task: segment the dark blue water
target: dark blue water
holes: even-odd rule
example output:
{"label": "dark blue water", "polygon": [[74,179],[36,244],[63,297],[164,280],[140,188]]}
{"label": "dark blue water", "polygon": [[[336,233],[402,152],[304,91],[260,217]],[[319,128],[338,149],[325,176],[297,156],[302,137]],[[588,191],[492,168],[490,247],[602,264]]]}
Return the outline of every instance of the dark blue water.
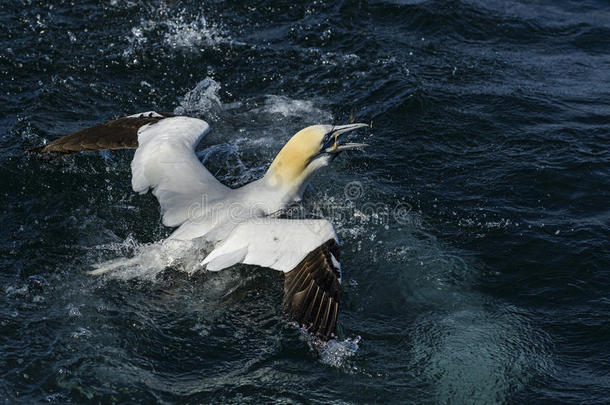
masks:
{"label": "dark blue water", "polygon": [[[5,403],[175,403],[607,403],[610,396],[610,5],[604,1],[467,1],[209,2],[53,1],[0,0],[0,286],[0,395]],[[340,339],[323,348],[308,340],[281,315],[282,275],[245,266],[213,274],[194,270],[200,253],[152,278],[91,277],[85,274],[92,264],[148,249],[172,231],[162,226],[154,196],[133,194],[129,185],[131,151],[85,154],[45,164],[23,151],[100,121],[153,109],[206,118],[214,130],[200,147],[202,160],[226,183],[235,186],[259,177],[291,133],[314,123],[346,123],[350,117],[373,124],[368,150],[341,157],[314,181],[303,206],[332,218],[342,243],[344,276]],[[392,213],[396,207],[406,207],[398,221]],[[355,192],[346,196],[345,184],[356,185]]]}

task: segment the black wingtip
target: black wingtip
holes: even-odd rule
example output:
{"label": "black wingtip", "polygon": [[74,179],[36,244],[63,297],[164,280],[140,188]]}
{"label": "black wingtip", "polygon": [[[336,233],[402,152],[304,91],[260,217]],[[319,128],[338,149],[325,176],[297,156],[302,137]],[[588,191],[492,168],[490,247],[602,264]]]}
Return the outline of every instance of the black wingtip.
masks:
{"label": "black wingtip", "polygon": [[51,161],[64,156],[69,155],[69,153],[61,153],[53,151],[46,151],[46,145],[38,147],[29,149],[26,154],[32,155],[39,159],[43,161]]}
{"label": "black wingtip", "polygon": [[174,114],[166,113],[143,113],[136,116],[121,117],[107,122],[83,129],[59,138],[46,145],[28,150],[29,153],[36,155],[44,160],[51,160],[80,152],[123,149],[133,149],[138,147],[138,132],[141,127],[148,124],[154,124],[166,118],[174,117]]}
{"label": "black wingtip", "polygon": [[285,275],[284,312],[294,318],[300,326],[323,341],[327,341],[335,337],[335,331],[338,319],[338,312],[340,292],[340,271],[336,264],[338,260],[339,252],[338,245],[334,239],[330,239],[307,255],[296,267]]}

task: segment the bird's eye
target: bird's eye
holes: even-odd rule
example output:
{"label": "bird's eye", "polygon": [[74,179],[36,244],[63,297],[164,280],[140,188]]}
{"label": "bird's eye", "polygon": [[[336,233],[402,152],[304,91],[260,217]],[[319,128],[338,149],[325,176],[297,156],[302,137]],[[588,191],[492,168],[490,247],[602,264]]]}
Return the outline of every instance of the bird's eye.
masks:
{"label": "bird's eye", "polygon": [[326,144],[330,142],[332,134],[330,132],[326,134],[325,135],[323,139],[323,144]]}

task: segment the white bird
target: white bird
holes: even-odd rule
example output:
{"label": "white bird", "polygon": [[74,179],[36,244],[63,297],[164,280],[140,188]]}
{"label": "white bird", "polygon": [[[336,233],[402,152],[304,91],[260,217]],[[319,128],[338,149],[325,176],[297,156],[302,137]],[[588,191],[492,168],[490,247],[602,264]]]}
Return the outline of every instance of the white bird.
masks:
{"label": "white bird", "polygon": [[[64,136],[34,151],[49,156],[66,155],[78,152],[111,149],[137,148],[131,164],[133,191],[145,194],[150,188],[160,204],[163,224],[169,227],[178,227],[167,240],[185,240],[202,239],[213,244],[214,248],[201,263],[207,270],[216,271],[241,263],[271,268],[285,273],[284,311],[310,332],[325,340],[333,338],[337,321],[341,278],[338,241],[332,224],[325,220],[297,220],[277,218],[277,214],[301,198],[304,190],[313,174],[330,163],[340,152],[365,146],[365,144],[345,142],[343,135],[368,124],[330,125],[314,125],[297,132],[282,148],[262,178],[235,189],[223,185],[206,169],[195,154],[195,148],[209,129],[209,125],[200,119],[155,112],[151,111],[117,119]],[[90,272],[96,275],[112,270],[121,264],[101,268]]]}

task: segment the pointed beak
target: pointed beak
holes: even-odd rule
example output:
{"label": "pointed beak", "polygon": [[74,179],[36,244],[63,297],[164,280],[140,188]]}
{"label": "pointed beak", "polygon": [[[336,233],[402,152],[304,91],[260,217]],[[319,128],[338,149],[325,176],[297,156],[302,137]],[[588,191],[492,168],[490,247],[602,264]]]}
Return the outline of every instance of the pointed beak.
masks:
{"label": "pointed beak", "polygon": [[324,146],[323,152],[327,153],[331,153],[335,154],[342,151],[362,148],[368,146],[368,144],[362,143],[344,142],[344,134],[355,130],[361,128],[368,127],[368,124],[356,123],[358,124],[349,124],[347,125],[335,126],[331,137],[328,142]]}

